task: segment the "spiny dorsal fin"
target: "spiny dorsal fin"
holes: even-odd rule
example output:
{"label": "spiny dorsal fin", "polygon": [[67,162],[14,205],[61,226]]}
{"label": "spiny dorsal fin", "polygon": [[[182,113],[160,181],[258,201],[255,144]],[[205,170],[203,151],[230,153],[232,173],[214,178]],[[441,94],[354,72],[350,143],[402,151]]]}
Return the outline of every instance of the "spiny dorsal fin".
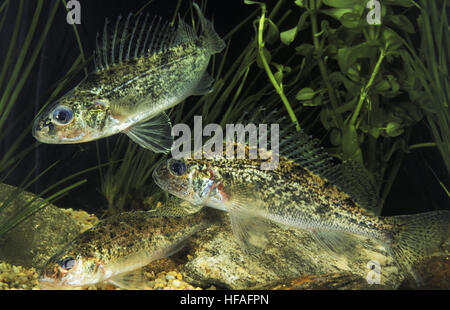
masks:
{"label": "spiny dorsal fin", "polygon": [[[263,107],[250,116],[248,123],[280,124],[279,140],[279,151],[280,155],[293,161],[312,172],[328,180],[329,183],[334,185],[347,194],[362,207],[374,214],[378,214],[377,206],[378,198],[375,185],[369,172],[360,164],[354,161],[350,161],[343,163],[336,163],[336,160],[328,154],[323,148],[318,146],[320,140],[314,139],[303,131],[297,131],[294,123],[290,122],[283,114],[276,110],[267,112]],[[268,131],[267,135],[270,135],[270,126],[268,126]]]}
{"label": "spiny dorsal fin", "polygon": [[148,13],[143,17],[141,12],[134,19],[132,12],[124,20],[121,15],[117,18],[116,22],[112,24],[106,19],[103,29],[102,37],[97,33],[95,56],[94,60],[97,72],[114,65],[122,63],[131,59],[135,59],[145,55],[149,55],[163,51],[177,45],[197,39],[197,36],[191,27],[180,19],[177,27],[171,26],[169,22],[165,21],[160,17],[156,16],[150,20]]}

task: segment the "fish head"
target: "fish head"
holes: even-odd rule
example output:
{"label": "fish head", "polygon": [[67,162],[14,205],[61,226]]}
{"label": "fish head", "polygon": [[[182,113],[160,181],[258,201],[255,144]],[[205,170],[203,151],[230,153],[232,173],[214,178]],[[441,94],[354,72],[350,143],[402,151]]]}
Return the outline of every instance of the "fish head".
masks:
{"label": "fish head", "polygon": [[35,118],[32,130],[33,136],[39,141],[43,143],[56,144],[66,144],[86,142],[98,139],[107,135],[104,131],[110,128],[104,125],[110,115],[109,101],[93,93],[75,89],[55,102],[49,107],[43,111]]}
{"label": "fish head", "polygon": [[103,278],[104,274],[103,267],[94,256],[89,257],[77,255],[70,251],[53,256],[46,264],[41,271],[39,278],[39,283],[42,288],[51,289],[70,289],[100,282]]}
{"label": "fish head", "polygon": [[220,204],[225,199],[225,194],[222,189],[221,180],[220,176],[209,162],[204,160],[186,159],[177,159],[171,158],[160,163],[155,169],[153,173],[153,177],[157,185],[162,189],[182,199],[197,205],[206,205],[221,209]]}

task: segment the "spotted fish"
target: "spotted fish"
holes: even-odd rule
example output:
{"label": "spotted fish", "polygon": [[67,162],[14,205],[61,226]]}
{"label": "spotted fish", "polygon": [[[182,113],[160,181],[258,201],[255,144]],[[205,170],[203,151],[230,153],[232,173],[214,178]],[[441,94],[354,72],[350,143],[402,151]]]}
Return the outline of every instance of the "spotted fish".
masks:
{"label": "spotted fish", "polygon": [[131,14],[125,19],[118,18],[115,24],[105,23],[101,43],[98,34],[95,58],[96,70],[87,76],[80,84],[54,103],[35,118],[32,133],[37,140],[44,143],[59,144],[81,143],[103,138],[119,133],[124,133],[141,146],[155,152],[164,153],[169,151],[173,143],[170,120],[164,112],[192,95],[202,95],[210,92],[213,79],[206,71],[211,56],[224,50],[225,42],[217,35],[211,22],[207,21],[198,6],[194,5],[199,17],[201,31],[199,35],[180,18],[176,28],[156,17],[150,22],[149,16],[138,15],[135,19]]}
{"label": "spotted fish", "polygon": [[178,215],[187,215],[179,218],[173,217],[155,216],[154,212],[142,211],[126,212],[98,222],[95,226],[81,234],[50,259],[42,269],[39,279],[40,285],[44,288],[58,289],[77,288],[102,282],[108,282],[125,289],[145,288],[145,280],[140,269],[155,260],[170,256],[182,248],[184,242],[191,236],[210,225],[214,220],[214,216],[201,211],[191,215],[185,212]]}
{"label": "spotted fish", "polygon": [[[198,205],[207,206],[228,212],[234,234],[242,247],[249,253],[262,250],[267,243],[266,233],[270,226],[269,221],[285,227],[301,229],[311,232],[318,242],[331,251],[342,254],[350,243],[349,234],[355,234],[378,240],[390,250],[405,275],[412,275],[416,280],[420,281],[413,269],[414,264],[423,257],[429,255],[447,240],[450,230],[450,212],[445,210],[412,215],[382,217],[376,214],[377,197],[375,187],[368,174],[360,165],[352,162],[338,163],[319,148],[314,140],[302,132],[296,132],[294,126],[290,125],[280,129],[279,164],[271,170],[260,169],[262,160],[276,155],[266,149],[258,149],[258,159],[250,159],[250,152],[253,147],[247,143],[224,142],[223,150],[241,150],[246,154],[245,158],[231,158],[223,154],[212,156],[205,151],[202,157],[196,154],[184,159],[167,159],[154,169],[153,176],[155,182],[164,190],[178,197]],[[281,119],[272,123],[283,124]],[[273,119],[273,115],[268,117],[269,121]]]}

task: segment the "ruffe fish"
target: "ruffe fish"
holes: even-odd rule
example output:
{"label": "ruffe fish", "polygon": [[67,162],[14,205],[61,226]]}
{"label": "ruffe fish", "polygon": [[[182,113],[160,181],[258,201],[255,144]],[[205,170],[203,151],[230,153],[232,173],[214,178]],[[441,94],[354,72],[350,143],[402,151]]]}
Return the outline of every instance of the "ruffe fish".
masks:
{"label": "ruffe fish", "polygon": [[141,146],[154,151],[165,153],[170,150],[173,142],[170,120],[164,112],[190,96],[205,94],[211,91],[210,86],[214,80],[206,71],[211,56],[224,50],[225,42],[217,35],[211,22],[205,19],[199,7],[194,4],[199,17],[201,31],[199,35],[179,17],[177,29],[156,16],[150,23],[148,16],[138,15],[133,21],[131,13],[125,21],[119,17],[114,25],[105,24],[101,42],[97,42],[95,57],[96,70],[90,74],[77,86],[36,117],[32,131],[34,137],[40,142],[55,144],[65,144],[86,142],[110,136],[119,133],[124,133]]}
{"label": "ruffe fish", "polygon": [[164,215],[148,211],[124,212],[108,218],[99,222],[93,227],[79,235],[48,261],[40,273],[39,282],[42,288],[63,289],[77,288],[102,282],[108,282],[125,289],[137,289],[145,287],[145,280],[140,269],[155,260],[169,256],[180,250],[187,239],[209,225],[214,221],[213,216],[202,211],[192,215],[184,212],[180,218],[155,216]]}
{"label": "ruffe fish", "polygon": [[[222,149],[240,150],[245,152],[245,158],[231,158],[227,156],[211,156],[207,154],[181,159],[170,158],[162,162],[153,172],[154,181],[164,190],[192,203],[222,210],[228,212],[234,234],[243,249],[251,253],[265,247],[267,241],[266,234],[269,228],[268,221],[287,227],[309,231],[322,246],[336,253],[343,254],[342,250],[348,246],[349,234],[355,234],[374,239],[382,243],[392,255],[405,276],[410,275],[420,282],[419,278],[413,269],[414,264],[438,249],[448,238],[450,230],[450,212],[443,210],[411,215],[384,217],[380,216],[374,211],[378,201],[375,187],[368,174],[360,164],[350,162],[337,164],[333,158],[316,146],[317,143],[303,132],[298,132],[290,125],[280,128],[279,165],[272,170],[261,170],[261,158],[271,158],[266,154],[256,159],[250,159],[250,144],[226,141]],[[265,123],[283,124],[283,120],[275,119],[272,114]],[[269,151],[259,149],[258,153]]]}

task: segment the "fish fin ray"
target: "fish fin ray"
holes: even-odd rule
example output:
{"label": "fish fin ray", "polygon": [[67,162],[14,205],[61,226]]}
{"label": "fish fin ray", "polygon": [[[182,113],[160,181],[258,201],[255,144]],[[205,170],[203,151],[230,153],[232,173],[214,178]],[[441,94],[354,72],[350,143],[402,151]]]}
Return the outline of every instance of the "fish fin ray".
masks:
{"label": "fish fin ray", "polygon": [[175,196],[171,196],[162,206],[156,209],[148,211],[152,216],[158,217],[162,216],[169,217],[182,217],[190,215],[201,211],[205,207],[201,205],[195,205],[185,200],[179,198]]}
{"label": "fish fin ray", "polygon": [[385,221],[393,225],[393,230],[388,233],[387,243],[391,252],[395,258],[398,265],[407,276],[411,276],[419,286],[423,284],[423,280],[414,268],[422,259],[431,256],[434,252],[438,252],[442,251],[442,247],[450,236],[450,211],[442,210],[410,215],[395,216],[384,218]]}
{"label": "fish fin ray", "polygon": [[142,268],[130,272],[121,274],[120,274],[113,277],[106,282],[108,282],[120,288],[127,290],[140,290],[148,288],[148,281],[145,277],[144,272]]}
{"label": "fish fin ray", "polygon": [[206,72],[205,72],[202,77],[199,81],[197,85],[192,94],[193,95],[197,95],[199,96],[208,94],[212,92],[213,90],[211,86],[214,83],[215,79],[210,75]]}
{"label": "fish fin ray", "polygon": [[265,206],[264,202],[260,199],[254,186],[234,184],[235,185],[230,186],[232,195],[230,202],[226,204],[230,219],[233,232],[241,248],[248,254],[258,254],[264,249],[268,241],[268,233],[271,227],[270,222],[262,217],[259,213]]}
{"label": "fish fin ray", "polygon": [[171,122],[167,115],[163,112],[153,118],[141,123],[135,125],[129,129],[124,132],[127,136],[142,147],[153,151],[157,153],[165,153],[169,152],[172,146],[173,142],[173,138],[171,134],[172,130]]}
{"label": "fish fin ray", "polygon": [[[96,71],[100,71],[113,65],[141,57],[142,56],[155,54],[184,43],[190,42],[198,38],[194,31],[190,26],[180,19],[176,27],[172,26],[170,22],[164,20],[157,15],[150,19],[147,13],[144,18],[142,12],[135,17],[130,12],[125,20],[120,15],[113,24],[106,19],[105,22],[102,35],[97,33],[96,47],[94,55],[94,60]],[[134,22],[130,21],[133,17]]]}
{"label": "fish fin ray", "polygon": [[[314,139],[302,130],[297,131],[295,125],[285,117],[284,113],[277,110],[268,111],[264,108],[260,108],[244,121],[244,123],[275,124],[279,124],[279,137],[282,137],[279,142],[279,154],[293,161],[302,167],[321,177],[325,178],[330,184],[334,185],[342,191],[346,193],[363,208],[371,214],[379,215],[378,200],[379,202],[376,186],[372,176],[365,168],[362,164],[354,161],[349,161],[342,163],[338,163],[336,159],[329,155],[323,148],[317,145],[321,142],[317,139]],[[266,138],[271,136],[271,126],[267,126]],[[270,139],[266,139],[268,144]]]}
{"label": "fish fin ray", "polygon": [[208,48],[211,54],[219,53],[224,49],[226,45],[224,41],[220,37],[215,30],[213,25],[210,21],[205,18],[201,10],[197,4],[193,3],[194,8],[197,12],[200,22],[202,28],[201,35],[205,37],[208,43]]}
{"label": "fish fin ray", "polygon": [[269,241],[267,236],[270,225],[267,220],[252,216],[248,214],[244,214],[237,212],[230,212],[230,219],[232,230],[234,235],[237,239],[238,243],[243,250],[248,254],[257,254],[263,251]]}
{"label": "fish fin ray", "polygon": [[349,233],[342,232],[318,231],[311,232],[312,236],[317,243],[329,252],[335,256],[344,256],[349,257],[356,247],[357,249],[358,241]]}

